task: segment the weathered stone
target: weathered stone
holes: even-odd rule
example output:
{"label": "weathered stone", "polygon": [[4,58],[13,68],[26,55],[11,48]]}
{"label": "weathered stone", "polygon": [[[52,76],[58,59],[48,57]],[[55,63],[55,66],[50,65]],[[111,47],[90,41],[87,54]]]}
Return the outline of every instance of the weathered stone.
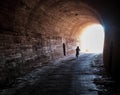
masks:
{"label": "weathered stone", "polygon": [[[81,32],[84,27],[85,26],[91,23],[98,23],[105,24],[105,26],[107,21],[111,27],[107,28],[105,33],[106,37],[105,39],[104,56],[103,55],[106,69],[114,75],[114,73],[118,72],[119,70],[120,65],[118,64],[120,61],[118,56],[120,52],[119,47],[119,27],[117,27],[117,11],[116,7],[111,8],[110,5],[113,6],[112,3],[107,3],[103,0],[98,1],[98,0],[91,1],[87,0],[32,0],[1,0],[0,3],[0,77],[1,83],[9,79],[13,79],[26,73],[33,69],[33,67],[39,66],[38,65],[38,64],[42,65],[47,63],[51,60],[55,60],[64,57],[63,54],[63,43],[65,43],[66,53],[68,55],[73,54],[76,46],[77,39],[78,39]],[[115,14],[115,16],[110,14],[114,14],[113,13]],[[116,12],[113,11],[116,9]]]}

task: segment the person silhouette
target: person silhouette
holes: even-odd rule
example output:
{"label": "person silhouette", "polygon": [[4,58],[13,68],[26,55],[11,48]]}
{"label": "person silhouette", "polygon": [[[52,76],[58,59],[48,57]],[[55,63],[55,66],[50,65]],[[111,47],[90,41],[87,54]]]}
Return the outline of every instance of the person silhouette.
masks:
{"label": "person silhouette", "polygon": [[76,56],[78,59],[80,49],[79,46],[77,46],[76,51]]}

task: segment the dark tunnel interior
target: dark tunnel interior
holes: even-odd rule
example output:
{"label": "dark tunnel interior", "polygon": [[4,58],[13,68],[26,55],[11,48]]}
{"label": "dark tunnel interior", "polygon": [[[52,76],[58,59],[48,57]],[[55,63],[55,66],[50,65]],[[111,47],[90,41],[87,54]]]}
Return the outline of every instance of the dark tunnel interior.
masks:
{"label": "dark tunnel interior", "polygon": [[75,53],[74,49],[76,48],[78,40],[82,32],[83,28],[89,25],[94,24],[99,24],[103,25],[105,29],[104,32],[105,35],[103,51],[103,58],[104,66],[106,70],[114,79],[119,80],[118,72],[120,72],[120,51],[119,47],[120,43],[119,38],[120,35],[119,30],[119,11],[118,6],[119,8],[118,2],[114,0],[109,1],[101,0],[46,0],[1,0],[0,3],[0,85],[4,85],[5,82],[9,80],[10,82],[13,79],[26,74],[34,69],[35,66],[40,65],[45,65],[51,62],[51,60],[56,60],[60,58],[71,55]]}

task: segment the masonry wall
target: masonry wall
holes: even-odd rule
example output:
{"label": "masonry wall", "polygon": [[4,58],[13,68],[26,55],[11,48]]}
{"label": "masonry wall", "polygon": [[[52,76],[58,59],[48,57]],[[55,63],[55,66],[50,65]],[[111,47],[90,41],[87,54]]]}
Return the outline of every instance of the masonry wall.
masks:
{"label": "masonry wall", "polygon": [[[30,3],[31,2],[20,2],[16,1],[4,0],[4,1],[0,3],[0,86],[3,87],[3,85],[7,84],[8,85],[12,83],[16,77],[18,77],[24,75],[34,69],[38,67],[45,66],[43,65],[50,64],[52,60],[53,61],[64,56],[63,53],[63,44],[62,39],[68,40],[65,38],[53,31],[55,31],[54,26],[55,23],[56,25],[57,19],[56,21],[52,18],[41,12],[37,14],[31,11],[32,7],[35,3],[34,1]],[[72,54],[71,49],[69,45],[74,44],[75,46],[75,41],[71,41],[73,42],[66,42],[66,51],[67,55]]]}

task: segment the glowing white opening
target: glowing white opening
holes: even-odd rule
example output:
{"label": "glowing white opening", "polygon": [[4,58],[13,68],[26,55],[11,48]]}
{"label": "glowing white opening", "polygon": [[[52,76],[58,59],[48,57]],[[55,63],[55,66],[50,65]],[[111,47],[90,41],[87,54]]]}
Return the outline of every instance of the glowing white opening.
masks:
{"label": "glowing white opening", "polygon": [[98,53],[102,53],[103,52],[104,38],[104,29],[102,25],[98,24],[93,24],[91,25],[86,27],[83,31],[80,37],[81,45],[81,51],[86,52]]}

